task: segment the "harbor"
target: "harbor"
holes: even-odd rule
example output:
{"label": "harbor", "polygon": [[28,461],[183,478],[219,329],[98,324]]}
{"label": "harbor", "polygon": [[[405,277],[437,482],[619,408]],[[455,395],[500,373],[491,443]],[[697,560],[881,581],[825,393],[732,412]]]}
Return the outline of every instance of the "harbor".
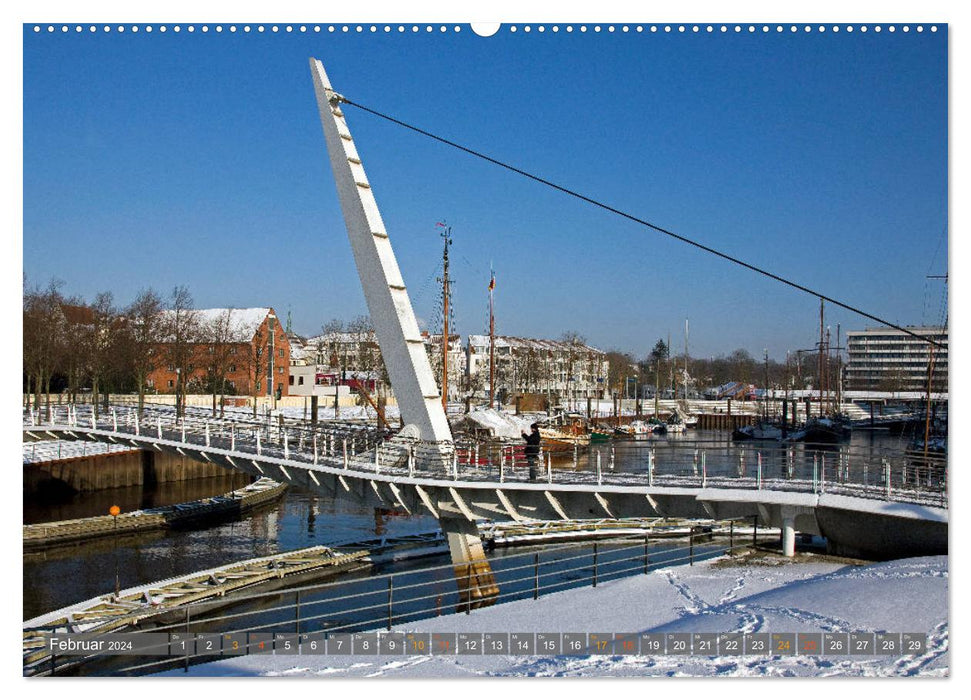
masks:
{"label": "harbor", "polygon": [[[792,654],[780,676],[948,674],[947,575],[954,452],[949,453],[949,222],[947,212],[948,25],[495,25],[188,25],[24,25],[24,268],[22,297],[23,675],[34,677],[278,673],[352,676],[372,663],[315,660],[300,668],[252,656],[395,656],[406,642],[416,660],[390,660],[373,675],[411,665],[468,675],[651,675],[693,675],[773,674],[770,659]],[[841,653],[862,642],[900,659],[884,664],[821,662],[819,646]],[[435,663],[432,656],[535,657],[529,662]],[[281,38],[272,54],[242,51],[239,39]]]}
{"label": "harbor", "polygon": [[[205,564],[229,564],[251,552],[262,556],[313,545],[437,530],[436,519],[426,515],[410,515],[403,511],[381,511],[291,490],[277,506],[270,502],[256,515],[202,528],[160,531],[126,538],[115,551],[109,539],[65,547],[52,547],[24,554],[25,579],[35,582],[25,593],[25,619],[113,589],[116,560],[123,587],[129,588],[143,580],[163,579],[205,568]],[[741,463],[751,476],[757,471],[760,451],[752,446],[737,448],[726,431],[693,430],[685,434],[637,440],[614,440],[610,443],[576,450],[576,466],[572,450],[557,456],[553,469],[595,473],[598,455],[603,472],[636,474],[646,469],[649,461],[661,464],[675,461],[691,470],[696,463],[700,474],[702,451],[713,473],[719,465],[736,471]],[[827,457],[834,477],[841,460],[855,471],[868,459],[878,464],[882,455],[900,451],[906,444],[905,437],[871,432],[855,432],[844,447],[825,446],[819,453]],[[764,449],[763,468],[769,473],[770,465],[786,465],[787,451]],[[58,582],[67,580],[59,571],[72,570],[75,562],[91,561],[80,576],[70,577],[71,585],[60,590]],[[499,453],[482,448],[478,458],[486,469],[490,460],[498,470]],[[802,444],[791,447],[801,462],[814,451]],[[96,505],[100,512],[90,514],[106,522],[111,519],[100,508],[109,498],[101,498]],[[526,462],[509,463],[510,473],[524,473]],[[32,506],[33,520],[42,520],[41,505]],[[59,505],[46,506],[51,513],[61,513]],[[871,478],[880,478],[876,469]]]}

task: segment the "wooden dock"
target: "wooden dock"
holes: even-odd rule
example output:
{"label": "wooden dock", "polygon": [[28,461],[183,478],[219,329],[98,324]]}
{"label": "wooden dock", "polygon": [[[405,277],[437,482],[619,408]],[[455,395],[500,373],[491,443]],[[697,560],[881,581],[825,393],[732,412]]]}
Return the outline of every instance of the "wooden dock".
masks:
{"label": "wooden dock", "polygon": [[222,495],[181,504],[130,512],[115,516],[108,515],[23,526],[23,551],[36,550],[59,544],[180,527],[187,527],[204,521],[234,517],[281,498],[287,486],[266,478],[262,478],[251,484]]}
{"label": "wooden dock", "polygon": [[655,539],[685,537],[699,521],[680,518],[651,518],[550,521],[542,521],[498,523],[480,527],[480,535],[487,548],[517,546],[603,539],[642,537],[646,536]]}

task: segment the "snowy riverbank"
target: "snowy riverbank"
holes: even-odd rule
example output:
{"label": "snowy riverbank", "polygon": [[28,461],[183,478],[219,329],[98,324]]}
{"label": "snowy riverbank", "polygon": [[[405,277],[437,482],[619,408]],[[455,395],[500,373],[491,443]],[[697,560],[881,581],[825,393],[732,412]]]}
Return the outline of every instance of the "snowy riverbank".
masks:
{"label": "snowy riverbank", "polygon": [[922,676],[945,677],[949,672],[948,637],[948,557],[917,558],[860,566],[851,565],[823,557],[802,557],[793,563],[772,555],[739,561],[712,560],[695,565],[660,569],[647,576],[636,576],[541,597],[539,601],[525,600],[399,626],[395,631],[438,632],[927,632],[927,652],[918,656],[632,656],[600,655],[544,657],[540,656],[260,656],[238,657],[159,675],[185,676],[260,676],[436,678],[504,677],[785,676],[842,676],[851,677]]}

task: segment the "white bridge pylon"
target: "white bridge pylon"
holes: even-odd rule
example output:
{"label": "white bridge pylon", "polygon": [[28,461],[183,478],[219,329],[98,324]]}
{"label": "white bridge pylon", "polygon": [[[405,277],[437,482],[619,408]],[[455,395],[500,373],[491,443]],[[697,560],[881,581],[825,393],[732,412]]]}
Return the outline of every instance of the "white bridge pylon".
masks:
{"label": "white bridge pylon", "polygon": [[422,442],[451,443],[452,435],[441,402],[440,392],[431,369],[411,303],[373,193],[340,106],[342,99],[332,88],[322,63],[311,57],[310,64],[321,121],[345,223],[378,343],[404,423],[417,427]]}

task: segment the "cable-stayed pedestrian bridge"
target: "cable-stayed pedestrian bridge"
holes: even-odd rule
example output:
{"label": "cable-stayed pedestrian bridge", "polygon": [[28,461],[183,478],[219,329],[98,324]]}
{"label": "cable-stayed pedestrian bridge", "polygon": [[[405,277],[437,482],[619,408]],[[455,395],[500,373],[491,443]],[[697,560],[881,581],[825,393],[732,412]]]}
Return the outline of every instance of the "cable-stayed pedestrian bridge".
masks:
{"label": "cable-stayed pedestrian bridge", "polygon": [[[541,457],[536,480],[530,482],[528,466],[511,446],[489,452],[461,442],[429,445],[403,431],[393,437],[372,429],[331,423],[292,425],[234,417],[221,419],[177,415],[170,409],[148,408],[141,414],[133,407],[110,407],[96,415],[91,406],[62,405],[24,414],[24,441],[54,439],[95,441],[168,452],[298,486],[322,495],[439,518],[445,532],[470,533],[477,520],[589,519],[638,517],[757,518],[760,525],[782,528],[784,552],[793,553],[796,532],[825,536],[834,552],[867,556],[888,557],[947,552],[947,498],[946,465],[905,456],[854,460],[826,451],[758,452],[754,467],[743,460],[707,464],[704,453],[692,460],[656,459],[650,450],[643,471],[611,471],[605,461],[591,454],[587,467],[580,470],[570,458]],[[457,564],[475,557],[453,547],[452,555]]]}

